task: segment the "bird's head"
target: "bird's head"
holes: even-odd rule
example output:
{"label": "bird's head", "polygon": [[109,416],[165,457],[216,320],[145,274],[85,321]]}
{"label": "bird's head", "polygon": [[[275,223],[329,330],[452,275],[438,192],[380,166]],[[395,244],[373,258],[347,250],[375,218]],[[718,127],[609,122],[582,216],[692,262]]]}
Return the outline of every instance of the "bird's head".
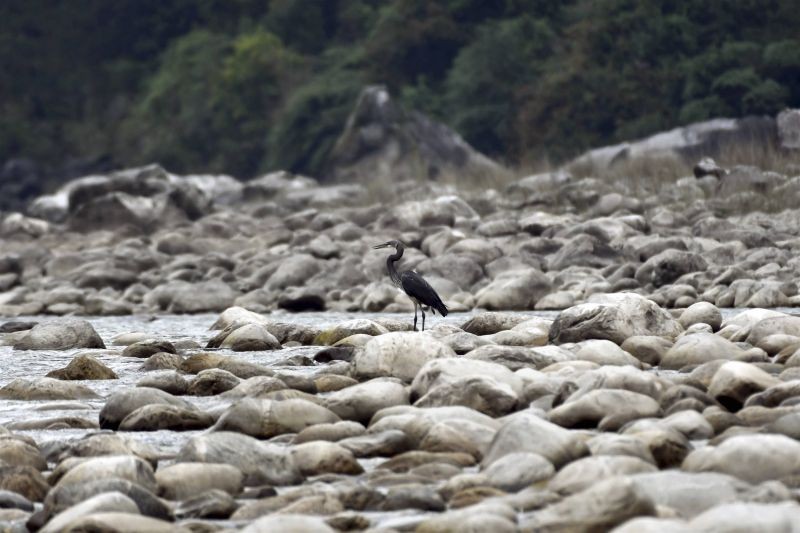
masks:
{"label": "bird's head", "polygon": [[391,240],[381,244],[377,245],[372,248],[377,249],[379,249],[393,247],[396,249],[400,249],[404,247],[403,243],[401,241],[395,240]]}

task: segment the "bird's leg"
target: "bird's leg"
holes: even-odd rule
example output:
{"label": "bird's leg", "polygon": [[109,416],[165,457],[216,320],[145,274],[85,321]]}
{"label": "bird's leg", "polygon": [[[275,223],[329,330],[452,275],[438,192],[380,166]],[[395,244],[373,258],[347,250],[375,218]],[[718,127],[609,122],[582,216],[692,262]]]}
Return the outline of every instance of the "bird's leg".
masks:
{"label": "bird's leg", "polygon": [[425,323],[425,312],[424,307],[420,306],[420,308],[422,316],[422,331],[424,331]]}
{"label": "bird's leg", "polygon": [[413,330],[416,331],[417,331],[416,327],[417,323],[417,305],[415,302],[414,307],[415,312],[414,319]]}

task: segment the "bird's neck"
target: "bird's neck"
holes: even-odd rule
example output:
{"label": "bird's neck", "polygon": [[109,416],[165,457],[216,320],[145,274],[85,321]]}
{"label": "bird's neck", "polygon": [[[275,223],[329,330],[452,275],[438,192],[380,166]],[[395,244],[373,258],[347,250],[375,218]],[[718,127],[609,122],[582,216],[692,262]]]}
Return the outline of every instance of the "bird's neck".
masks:
{"label": "bird's neck", "polygon": [[400,286],[401,281],[400,276],[397,270],[396,266],[396,262],[401,258],[403,254],[403,248],[398,248],[394,254],[388,257],[386,262],[389,275],[392,281],[396,286]]}

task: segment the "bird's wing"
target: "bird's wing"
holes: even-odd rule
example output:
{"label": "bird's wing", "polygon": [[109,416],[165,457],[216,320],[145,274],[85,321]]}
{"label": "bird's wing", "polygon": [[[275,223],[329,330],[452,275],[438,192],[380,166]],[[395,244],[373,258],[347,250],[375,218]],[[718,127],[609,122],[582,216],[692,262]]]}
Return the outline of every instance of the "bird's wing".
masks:
{"label": "bird's wing", "polygon": [[405,293],[422,304],[436,309],[442,316],[446,316],[448,311],[441,299],[433,287],[420,275],[413,271],[405,271],[400,275],[401,287]]}

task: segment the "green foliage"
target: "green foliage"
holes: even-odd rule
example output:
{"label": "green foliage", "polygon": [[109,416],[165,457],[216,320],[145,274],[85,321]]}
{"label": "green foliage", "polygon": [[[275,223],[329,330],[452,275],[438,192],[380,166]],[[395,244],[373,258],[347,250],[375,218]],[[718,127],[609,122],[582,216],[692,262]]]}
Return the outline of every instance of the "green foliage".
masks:
{"label": "green foliage", "polygon": [[243,177],[279,167],[319,175],[360,89],[366,84],[383,83],[406,105],[445,121],[481,150],[511,163],[544,157],[557,161],[586,149],[713,117],[773,113],[787,106],[800,106],[800,11],[795,0],[364,0],[87,0],[67,2],[9,0],[0,4],[0,161],[21,155],[56,164],[73,157],[92,159],[104,155],[120,166],[157,161],[178,172],[227,172]]}

